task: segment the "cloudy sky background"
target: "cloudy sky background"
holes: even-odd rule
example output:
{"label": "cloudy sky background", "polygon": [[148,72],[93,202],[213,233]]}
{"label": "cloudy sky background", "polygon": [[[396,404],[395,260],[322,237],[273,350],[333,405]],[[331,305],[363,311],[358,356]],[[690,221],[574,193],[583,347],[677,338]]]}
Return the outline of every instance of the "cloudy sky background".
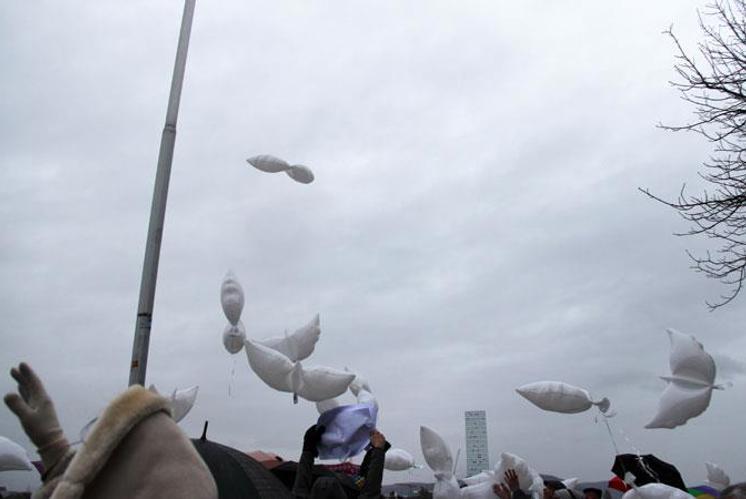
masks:
{"label": "cloudy sky background", "polygon": [[[198,403],[182,425],[196,437],[209,418],[211,439],[245,450],[265,449],[296,459],[304,429],[318,417],[314,406],[268,388],[250,371],[243,353],[231,358],[223,348],[219,285],[227,269],[237,272],[247,295],[243,319],[250,336],[260,338],[296,328],[320,311],[323,335],[309,363],[354,368],[368,378],[381,404],[380,428],[395,446],[406,448],[420,460],[418,427],[424,423],[442,433],[455,451],[463,445],[463,411],[486,409],[493,464],[502,450],[517,453],[542,472],[591,480],[608,479],[614,452],[605,428],[589,413],[565,416],[540,411],[513,392],[520,384],[547,379],[564,380],[610,398],[619,414],[612,422],[621,451],[651,452],[677,465],[691,484],[705,481],[704,461],[719,462],[734,478],[746,478],[746,449],[740,443],[746,410],[746,337],[743,333],[743,298],[713,314],[703,304],[726,289],[690,271],[685,248],[705,249],[705,242],[671,236],[687,226],[671,211],[638,193],[639,185],[670,198],[684,181],[696,187],[696,170],[712,149],[700,137],[657,130],[656,122],[684,123],[692,113],[666,82],[673,77],[674,46],[661,32],[671,24],[690,50],[701,38],[695,13],[702,1],[560,2],[333,1],[319,2],[197,2],[181,108],[153,322],[148,379],[164,391],[199,384]],[[152,187],[183,3],[179,2],[5,1],[0,6],[0,292],[2,371],[25,359],[39,371],[55,399],[64,429],[72,436],[126,386]],[[675,431],[642,429],[654,415],[668,365],[667,326],[694,334],[718,360],[721,378],[734,381],[733,389],[715,393],[709,411]],[[264,152],[311,166],[318,180],[307,186],[249,168],[244,158]],[[0,433],[32,449],[13,414],[1,407]],[[386,482],[432,479],[429,472],[386,473]],[[5,473],[0,481],[20,488],[34,481],[30,473]],[[14,389],[9,376],[1,375],[0,392]]]}

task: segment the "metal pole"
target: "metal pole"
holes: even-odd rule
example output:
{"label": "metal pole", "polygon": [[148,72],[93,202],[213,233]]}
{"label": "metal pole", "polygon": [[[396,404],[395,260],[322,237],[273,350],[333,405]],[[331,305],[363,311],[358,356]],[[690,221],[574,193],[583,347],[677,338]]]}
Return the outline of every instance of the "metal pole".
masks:
{"label": "metal pole", "polygon": [[185,0],[185,4],[172,80],[165,124],[162,134],[155,181],[140,290],[129,381],[130,386],[136,384],[144,385],[147,363],[152,316],[161,243],[171,167],[175,142],[177,118],[195,2],[195,0]]}

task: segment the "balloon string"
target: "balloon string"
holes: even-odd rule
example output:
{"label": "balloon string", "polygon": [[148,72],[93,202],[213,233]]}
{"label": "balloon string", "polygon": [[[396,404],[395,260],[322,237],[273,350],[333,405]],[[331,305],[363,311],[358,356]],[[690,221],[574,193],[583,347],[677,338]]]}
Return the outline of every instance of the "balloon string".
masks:
{"label": "balloon string", "polygon": [[235,375],[236,359],[234,355],[233,362],[231,369],[228,387],[228,394],[229,398],[232,398],[232,386],[234,381]]}
{"label": "balloon string", "polygon": [[606,427],[608,433],[614,449],[615,451],[615,455],[619,455],[620,454],[619,449],[618,447],[609,423],[607,418],[603,415],[602,414],[602,418]]}

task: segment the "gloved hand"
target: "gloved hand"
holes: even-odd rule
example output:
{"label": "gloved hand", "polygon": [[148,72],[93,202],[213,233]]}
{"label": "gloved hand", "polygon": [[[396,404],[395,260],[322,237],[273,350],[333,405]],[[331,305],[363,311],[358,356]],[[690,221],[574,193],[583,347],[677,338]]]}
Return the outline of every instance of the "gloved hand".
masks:
{"label": "gloved hand", "polygon": [[4,401],[9,408],[19,419],[23,428],[31,440],[36,446],[46,470],[51,470],[65,455],[69,449],[69,445],[60,426],[52,401],[46,392],[42,382],[28,364],[21,362],[18,368],[12,368],[10,374],[18,383],[18,391],[20,395],[13,393],[5,394]]}
{"label": "gloved hand", "polygon": [[310,452],[314,457],[318,457],[318,446],[320,442],[321,437],[326,429],[324,425],[313,425],[309,427],[305,433],[303,441],[303,452]]}

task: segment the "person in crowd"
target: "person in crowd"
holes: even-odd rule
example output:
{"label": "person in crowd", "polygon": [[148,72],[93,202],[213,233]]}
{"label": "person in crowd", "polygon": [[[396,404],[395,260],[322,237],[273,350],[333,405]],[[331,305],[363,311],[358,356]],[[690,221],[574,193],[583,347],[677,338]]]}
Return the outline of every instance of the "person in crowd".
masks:
{"label": "person in crowd", "polygon": [[[313,463],[318,454],[318,446],[325,429],[323,425],[313,425],[305,432],[301,456],[298,465],[292,493],[294,497],[304,499],[346,499],[347,496],[340,482],[332,477],[320,477],[314,480],[313,475]],[[383,475],[385,453],[390,447],[384,435],[377,430],[373,430],[370,435],[370,447],[361,465],[360,473],[364,478],[359,495],[359,499],[376,499],[381,497],[381,486]]]}
{"label": "person in crowd", "polygon": [[515,469],[508,469],[504,474],[502,483],[493,485],[493,492],[501,499],[530,499],[530,495],[520,489],[519,479]]}
{"label": "person in crowd", "polygon": [[585,496],[585,499],[602,499],[603,497],[603,491],[597,488],[590,487],[584,489],[583,492]]}
{"label": "person in crowd", "polygon": [[742,483],[735,484],[728,487],[723,490],[720,495],[720,499],[746,499],[746,482],[740,482]]}
{"label": "person in crowd", "polygon": [[18,393],[9,393],[4,398],[5,403],[18,418],[28,437],[37,448],[44,467],[43,484],[33,497],[37,499],[45,499],[53,496],[75,499],[182,499],[188,497],[194,499],[218,499],[217,488],[209,470],[187,438],[171,418],[169,400],[138,385],[131,387],[110,403],[88,435],[84,444],[75,452],[71,447],[60,426],[54,405],[41,380],[26,362],[9,372],[18,385]]}

